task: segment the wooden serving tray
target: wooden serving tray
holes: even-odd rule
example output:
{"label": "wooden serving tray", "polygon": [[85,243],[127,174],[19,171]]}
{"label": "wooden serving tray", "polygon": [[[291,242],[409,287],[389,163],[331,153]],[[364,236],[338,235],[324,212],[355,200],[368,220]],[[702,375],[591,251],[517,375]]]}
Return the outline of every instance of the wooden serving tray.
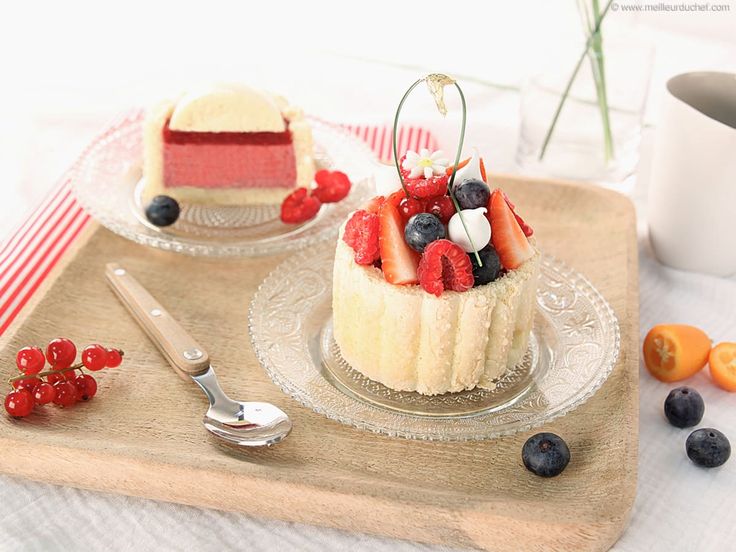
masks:
{"label": "wooden serving tray", "polygon": [[[194,258],[142,247],[93,224],[0,343],[1,377],[15,375],[14,352],[24,345],[45,345],[52,337],[67,336],[80,345],[98,342],[125,350],[123,366],[100,373],[97,398],[66,410],[47,405],[23,421],[0,415],[0,471],[40,481],[296,521],[420,541],[491,550],[598,550],[610,548],[624,528],[636,493],[638,406],[638,287],[634,208],[624,196],[590,186],[497,176],[535,230],[541,247],[586,275],[613,306],[621,325],[622,346],[620,359],[612,375],[595,396],[580,408],[544,427],[566,438],[573,457],[564,474],[548,481],[525,471],[519,452],[529,433],[472,443],[440,443],[394,439],[343,426],[297,404],[278,389],[259,366],[250,345],[247,324],[248,305],[260,281],[287,256],[233,260]],[[295,428],[285,442],[269,449],[238,451],[217,443],[200,424],[207,400],[196,386],[179,379],[107,287],[103,274],[104,264],[112,260],[126,267],[209,351],[223,387],[235,398],[271,401],[291,415]]]}

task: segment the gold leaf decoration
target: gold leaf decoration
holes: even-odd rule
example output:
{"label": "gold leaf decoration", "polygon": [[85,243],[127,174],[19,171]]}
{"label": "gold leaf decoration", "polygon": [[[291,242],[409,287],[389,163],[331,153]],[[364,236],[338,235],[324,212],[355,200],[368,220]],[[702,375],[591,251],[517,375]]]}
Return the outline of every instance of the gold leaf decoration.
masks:
{"label": "gold leaf decoration", "polygon": [[444,100],[444,86],[455,84],[455,80],[444,74],[434,73],[428,75],[425,79],[430,93],[434,99],[439,112],[445,117],[447,113],[447,109]]}

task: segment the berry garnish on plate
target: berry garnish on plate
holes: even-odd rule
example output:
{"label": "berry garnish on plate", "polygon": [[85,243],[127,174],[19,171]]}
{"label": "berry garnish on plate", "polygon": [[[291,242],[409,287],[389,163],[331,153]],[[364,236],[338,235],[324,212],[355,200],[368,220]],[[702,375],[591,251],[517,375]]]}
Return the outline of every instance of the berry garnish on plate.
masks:
{"label": "berry garnish on plate", "polygon": [[489,204],[490,223],[492,231],[491,240],[504,268],[511,270],[517,268],[534,255],[534,249],[529,242],[500,189],[496,189],[492,192]]}
{"label": "berry garnish on plate", "polygon": [[337,202],[343,199],[349,194],[351,187],[351,183],[347,175],[340,171],[330,171],[323,169],[316,172],[314,179],[316,183],[316,187],[312,191],[312,196],[316,197],[322,203],[332,203]]}
{"label": "berry garnish on plate", "polygon": [[466,209],[487,208],[491,193],[487,184],[481,180],[473,179],[467,179],[454,186],[455,196],[461,209]]}
{"label": "berry garnish on plate", "polygon": [[458,245],[446,239],[442,239],[431,242],[424,250],[417,270],[419,282],[424,290],[438,297],[446,290],[462,292],[472,289],[474,282],[471,261],[466,252]]}
{"label": "berry garnish on plate", "polygon": [[[64,338],[58,338],[51,341],[47,346],[45,358],[51,367],[43,372],[43,363],[38,367],[38,359],[44,356],[40,349],[33,347],[25,347],[18,352],[16,359],[19,367],[25,374],[8,379],[8,383],[14,388],[5,398],[5,409],[12,417],[25,417],[32,412],[34,405],[45,405],[52,402],[63,407],[69,407],[81,400],[88,400],[95,396],[98,388],[94,377],[84,373],[84,369],[98,371],[106,367],[118,367],[122,361],[123,352],[117,349],[107,348],[97,344],[87,346],[82,350],[81,362],[74,364],[77,349],[73,342]],[[26,377],[31,372],[32,376]]]}
{"label": "berry garnish on plate", "polygon": [[730,342],[718,343],[710,352],[709,357],[710,373],[713,380],[719,387],[727,391],[736,392],[736,343]]}
{"label": "berry garnish on plate", "polygon": [[482,266],[479,265],[474,255],[470,255],[470,259],[473,266],[474,286],[484,285],[494,281],[498,278],[501,272],[501,263],[497,253],[491,244],[477,252],[482,262]]}
{"label": "berry garnish on plate", "polygon": [[643,357],[645,365],[653,376],[663,382],[673,382],[682,380],[692,376],[703,368],[708,361],[711,345],[711,339],[701,330],[693,326],[678,324],[663,324],[654,326],[648,333],[643,343]]}
{"label": "berry garnish on plate", "polygon": [[446,195],[442,195],[428,199],[425,205],[425,211],[438,217],[443,224],[448,224],[453,215],[456,213],[455,207],[450,197]]}
{"label": "berry garnish on plate", "polygon": [[707,468],[711,468],[721,466],[729,459],[731,451],[730,443],[727,437],[721,432],[712,428],[703,428],[693,431],[688,437],[686,443],[686,452],[688,456],[696,465]]}
{"label": "berry garnish on plate", "polygon": [[145,214],[150,223],[158,227],[164,227],[172,225],[178,220],[180,213],[180,207],[178,203],[174,198],[164,195],[158,195],[152,199],[145,209]]}
{"label": "berry garnish on plate", "polygon": [[321,203],[319,199],[310,195],[306,188],[302,187],[297,189],[285,198],[281,206],[281,218],[282,222],[292,224],[303,223],[315,217],[321,207]]}
{"label": "berry garnish on plate", "polygon": [[379,216],[379,247],[382,271],[387,282],[398,285],[414,284],[418,283],[417,272],[417,267],[419,263],[419,255],[407,245],[404,236],[404,223],[397,207],[388,200],[381,206]]}
{"label": "berry garnish on plate", "polygon": [[536,475],[543,477],[553,477],[558,475],[564,471],[570,460],[570,452],[568,446],[562,438],[553,433],[543,432],[534,435],[527,440],[523,446],[522,451],[522,460],[526,468]]}
{"label": "berry garnish on plate", "polygon": [[705,408],[704,402],[700,394],[695,389],[685,386],[673,389],[668,395],[664,404],[664,413],[671,425],[681,428],[696,426],[702,420]]}
{"label": "berry garnish on plate", "polygon": [[343,241],[351,247],[355,251],[354,259],[357,264],[364,265],[370,265],[380,259],[379,244],[379,219],[378,215],[364,210],[357,210],[351,217],[346,224],[343,236]]}
{"label": "berry garnish on plate", "polygon": [[429,244],[435,241],[446,237],[446,230],[439,218],[434,215],[427,213],[420,213],[411,217],[406,224],[404,231],[404,237],[408,245],[417,252],[422,253]]}

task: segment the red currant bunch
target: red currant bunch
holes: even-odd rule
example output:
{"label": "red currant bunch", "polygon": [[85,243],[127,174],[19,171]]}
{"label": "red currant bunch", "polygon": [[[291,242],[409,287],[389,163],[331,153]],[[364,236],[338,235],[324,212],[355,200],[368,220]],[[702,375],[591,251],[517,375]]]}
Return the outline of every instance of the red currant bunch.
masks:
{"label": "red currant bunch", "polygon": [[[98,344],[89,345],[82,350],[80,362],[76,364],[77,348],[73,342],[65,338],[56,338],[49,343],[45,352],[37,347],[24,347],[17,352],[16,363],[22,375],[8,379],[13,389],[5,398],[5,410],[13,417],[24,417],[30,414],[35,406],[53,403],[63,407],[71,406],[80,401],[86,401],[94,397],[97,391],[97,383],[94,377],[84,372],[85,369],[94,372],[107,368],[116,368],[122,363],[123,351],[111,348],[106,348]],[[50,370],[44,371],[47,362],[50,366]]]}

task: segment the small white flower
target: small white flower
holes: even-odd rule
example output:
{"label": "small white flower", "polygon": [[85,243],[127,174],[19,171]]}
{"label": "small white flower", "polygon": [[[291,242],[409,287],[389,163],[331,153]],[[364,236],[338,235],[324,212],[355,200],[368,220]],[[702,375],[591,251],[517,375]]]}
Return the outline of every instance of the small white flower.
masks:
{"label": "small white flower", "polygon": [[419,153],[410,150],[406,152],[406,157],[402,164],[402,168],[409,171],[409,178],[417,178],[423,175],[427,180],[433,176],[438,176],[445,174],[449,161],[443,157],[443,151],[430,152],[427,148],[422,148]]}

